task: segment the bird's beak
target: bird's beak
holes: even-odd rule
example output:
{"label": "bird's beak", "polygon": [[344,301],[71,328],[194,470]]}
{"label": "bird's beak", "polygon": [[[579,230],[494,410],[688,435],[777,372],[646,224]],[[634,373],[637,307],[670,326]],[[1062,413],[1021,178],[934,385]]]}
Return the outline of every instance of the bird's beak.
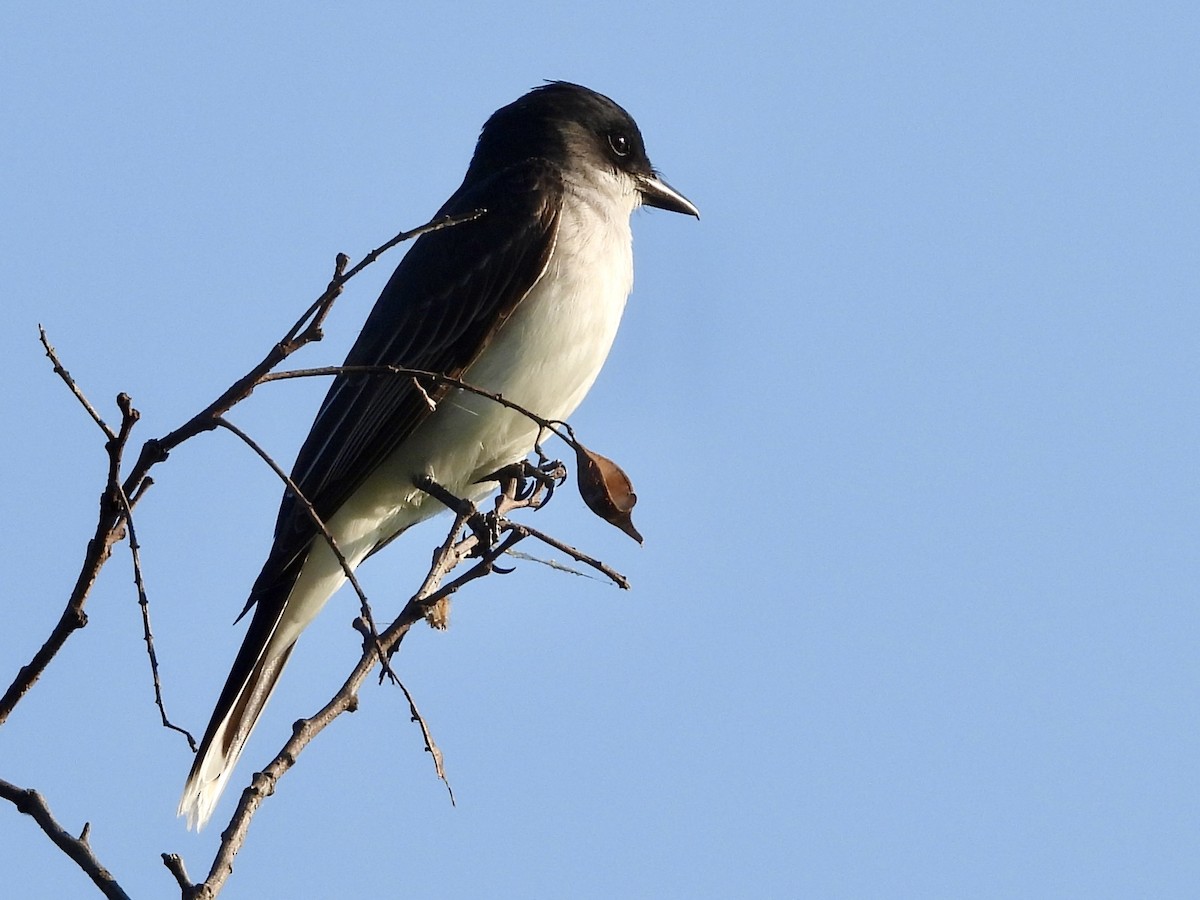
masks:
{"label": "bird's beak", "polygon": [[643,205],[694,216],[699,219],[699,211],[689,200],[657,176],[651,175],[638,178],[638,188],[641,194]]}

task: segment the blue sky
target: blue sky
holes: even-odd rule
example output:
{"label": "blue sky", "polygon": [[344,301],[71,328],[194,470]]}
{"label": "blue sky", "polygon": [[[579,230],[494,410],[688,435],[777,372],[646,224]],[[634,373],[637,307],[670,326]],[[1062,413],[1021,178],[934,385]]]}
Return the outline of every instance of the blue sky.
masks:
{"label": "blue sky", "polygon": [[[351,4],[337,8],[12,5],[0,41],[6,328],[0,332],[6,517],[0,659],[5,684],[38,647],[62,609],[92,527],[105,464],[98,433],[52,375],[35,339],[41,322],[83,388],[109,414],[117,391],[134,396],[143,440],[176,426],[258,358],[327,282],[336,251],[356,256],[429,216],[457,185],[486,115],[547,77],[579,81],[614,97],[637,117],[656,166],[703,210],[701,222],[653,211],[634,217],[637,285],[607,369],[573,422],[586,442],[622,463],[636,484],[641,549],[564,494],[534,522],[599,555],[632,578],[632,594],[529,564],[459,595],[449,633],[418,632],[407,641],[398,665],[441,745],[459,806],[450,808],[397,690],[377,688],[312,746],[257,818],[224,896],[867,897],[1194,896],[1200,875],[1198,539],[1200,143],[1200,16],[1191,4],[746,4],[732,9],[616,2],[589,7]],[[3,729],[0,777],[40,789],[69,830],[91,821],[93,847],[134,896],[169,896],[174,887],[157,854],[180,852],[194,877],[206,870],[236,790],[198,838],[173,817],[191,754],[156,723],[127,552],[119,548],[88,603],[89,620]],[[265,554],[279,491],[272,475],[227,435],[208,435],[176,451],[138,515],[169,711],[201,731],[242,633],[230,625]],[[303,639],[234,780],[242,782],[276,752],[294,719],[318,709],[353,663],[357,601],[342,593]],[[27,819],[0,808],[0,884],[9,896],[92,896],[90,885]],[[260,390],[234,417],[282,459],[291,460],[324,388],[296,382]],[[413,591],[441,526],[432,525],[389,548],[360,572],[381,618]],[[399,256],[395,251],[351,285],[303,366],[338,363]]]}

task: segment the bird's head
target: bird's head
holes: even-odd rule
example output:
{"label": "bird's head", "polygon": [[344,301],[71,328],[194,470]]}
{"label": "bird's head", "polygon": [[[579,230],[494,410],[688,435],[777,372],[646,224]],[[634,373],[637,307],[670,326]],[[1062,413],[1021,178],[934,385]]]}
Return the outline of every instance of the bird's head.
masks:
{"label": "bird's head", "polygon": [[606,96],[574,83],[555,81],[536,88],[493,114],[483,126],[470,170],[491,172],[534,158],[544,158],[568,172],[600,171],[627,178],[643,205],[700,217],[694,204],[660,178],[648,158],[641,132],[630,114]]}

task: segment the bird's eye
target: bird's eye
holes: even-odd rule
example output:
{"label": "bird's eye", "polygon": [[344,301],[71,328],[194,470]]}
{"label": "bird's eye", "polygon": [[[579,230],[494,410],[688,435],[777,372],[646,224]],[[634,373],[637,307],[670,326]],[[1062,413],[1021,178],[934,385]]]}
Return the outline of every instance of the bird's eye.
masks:
{"label": "bird's eye", "polygon": [[630,151],[630,142],[626,135],[619,133],[609,133],[608,138],[610,146],[615,154],[619,157],[625,157]]}

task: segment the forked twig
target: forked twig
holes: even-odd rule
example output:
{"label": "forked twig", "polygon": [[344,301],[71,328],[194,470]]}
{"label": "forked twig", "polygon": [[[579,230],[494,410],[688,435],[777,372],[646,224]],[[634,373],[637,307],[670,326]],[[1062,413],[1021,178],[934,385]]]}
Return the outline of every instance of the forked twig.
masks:
{"label": "forked twig", "polygon": [[129,900],[128,896],[108,870],[99,862],[88,841],[89,826],[85,825],[80,837],[74,837],[63,828],[53,815],[45,799],[37,790],[23,789],[5,780],[0,779],[0,796],[14,804],[19,812],[31,816],[42,830],[96,885],[104,895],[112,900]]}

